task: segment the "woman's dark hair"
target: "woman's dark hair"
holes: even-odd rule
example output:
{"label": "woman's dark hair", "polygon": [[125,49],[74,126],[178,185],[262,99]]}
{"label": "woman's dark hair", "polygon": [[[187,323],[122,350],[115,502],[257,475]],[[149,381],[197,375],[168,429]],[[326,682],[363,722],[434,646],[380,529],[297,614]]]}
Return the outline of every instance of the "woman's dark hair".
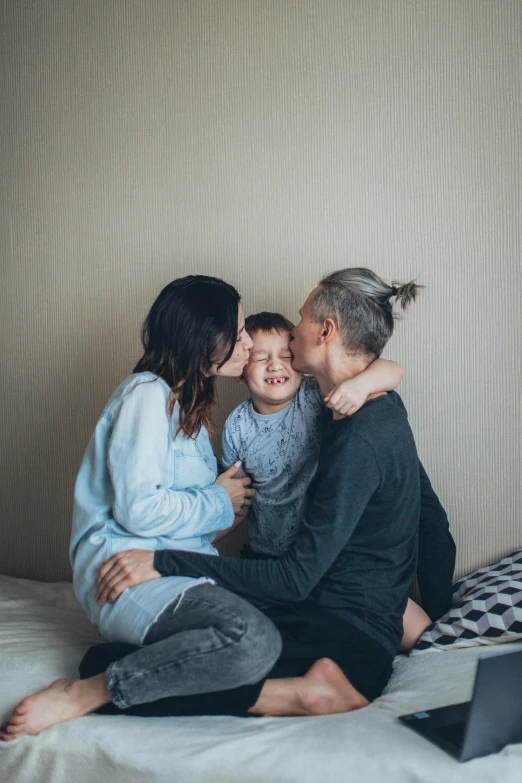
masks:
{"label": "woman's dark hair", "polygon": [[180,407],[179,428],[187,437],[197,437],[203,425],[212,432],[213,427],[211,409],[215,399],[215,378],[208,374],[212,364],[218,362],[218,369],[225,364],[233,353],[238,336],[238,311],[240,296],[234,287],[217,278],[200,275],[191,275],[173,281],[163,289],[153,304],[143,324],[141,335],[144,353],[134,368],[135,373],[149,371],[163,379],[172,388],[168,411],[171,416],[177,401]]}
{"label": "woman's dark hair", "polygon": [[278,313],[266,312],[264,311],[259,313],[249,315],[246,319],[245,324],[245,329],[250,335],[257,332],[269,333],[274,331],[280,333],[290,332],[295,326],[286,317]]}

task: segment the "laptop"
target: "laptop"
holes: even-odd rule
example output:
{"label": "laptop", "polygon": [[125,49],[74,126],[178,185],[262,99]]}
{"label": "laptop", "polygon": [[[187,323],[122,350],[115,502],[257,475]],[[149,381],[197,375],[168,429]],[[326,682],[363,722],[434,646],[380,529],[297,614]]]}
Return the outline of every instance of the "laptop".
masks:
{"label": "laptop", "polygon": [[509,651],[501,651],[479,657],[471,701],[399,716],[400,721],[439,746],[462,762],[477,757],[497,752],[510,743],[522,742],[522,647]]}

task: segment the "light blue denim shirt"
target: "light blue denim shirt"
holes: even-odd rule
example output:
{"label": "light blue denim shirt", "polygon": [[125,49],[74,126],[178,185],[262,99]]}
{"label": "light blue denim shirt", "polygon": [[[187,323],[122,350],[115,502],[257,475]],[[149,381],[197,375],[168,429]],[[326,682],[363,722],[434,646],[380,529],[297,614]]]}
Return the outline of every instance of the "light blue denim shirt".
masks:
{"label": "light blue denim shirt", "polygon": [[178,405],[170,418],[167,411],[170,389],[166,383],[151,373],[132,374],[115,391],[103,412],[85,454],[75,486],[72,536],[70,550],[75,594],[88,616],[107,640],[141,644],[150,626],[168,604],[192,585],[213,580],[182,577],[166,577],[129,588],[113,603],[99,608],[94,599],[98,572],[104,561],[118,552],[134,548],[153,550],[169,548],[217,554],[211,542],[216,532],[232,525],[234,514],[229,495],[221,486],[214,484],[217,474],[217,462],[206,430],[202,428],[197,438],[191,439],[177,432],[179,421]]}

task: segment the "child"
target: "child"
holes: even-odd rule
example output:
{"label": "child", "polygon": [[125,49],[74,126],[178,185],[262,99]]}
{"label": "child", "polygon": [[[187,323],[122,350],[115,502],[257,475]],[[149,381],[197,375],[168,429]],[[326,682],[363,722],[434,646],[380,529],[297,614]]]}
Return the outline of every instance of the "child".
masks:
{"label": "child", "polygon": [[[402,368],[393,362],[378,358],[361,374],[340,384],[324,399],[316,379],[293,370],[289,339],[293,326],[283,315],[263,312],[247,317],[245,326],[253,342],[249,360],[240,380],[248,386],[251,398],[238,406],[227,419],[223,433],[223,463],[227,468],[239,460],[247,474],[251,476],[256,493],[251,506],[235,519],[237,524],[248,516],[248,542],[241,555],[248,557],[271,557],[281,555],[293,541],[305,516],[307,490],[316,471],[327,407],[334,409],[334,416],[353,415],[372,394],[395,389],[403,378]],[[401,650],[409,649],[430,623],[429,617],[414,602],[409,601],[404,620],[405,636]]]}

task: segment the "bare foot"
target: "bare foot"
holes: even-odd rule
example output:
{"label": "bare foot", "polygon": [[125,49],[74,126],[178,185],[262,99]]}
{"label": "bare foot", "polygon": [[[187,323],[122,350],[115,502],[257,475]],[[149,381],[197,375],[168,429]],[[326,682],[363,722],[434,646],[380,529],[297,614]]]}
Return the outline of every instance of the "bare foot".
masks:
{"label": "bare foot", "polygon": [[323,658],[315,662],[302,679],[302,685],[298,690],[303,709],[303,714],[314,715],[330,714],[348,712],[368,706],[369,702],[362,694],[358,692],[345,676],[339,666],[332,659]]}
{"label": "bare foot", "polygon": [[47,688],[37,693],[24,698],[14,710],[11,719],[0,728],[0,741],[7,741],[26,735],[34,736],[53,725],[87,714],[103,704],[111,701],[105,676],[101,674],[86,680],[62,679],[56,680]]}
{"label": "bare foot", "polygon": [[315,662],[304,677],[267,680],[256,703],[249,711],[253,713],[268,716],[312,716],[348,712],[367,706],[369,703],[365,697],[357,691],[347,679],[340,668],[331,659],[323,658]]}

